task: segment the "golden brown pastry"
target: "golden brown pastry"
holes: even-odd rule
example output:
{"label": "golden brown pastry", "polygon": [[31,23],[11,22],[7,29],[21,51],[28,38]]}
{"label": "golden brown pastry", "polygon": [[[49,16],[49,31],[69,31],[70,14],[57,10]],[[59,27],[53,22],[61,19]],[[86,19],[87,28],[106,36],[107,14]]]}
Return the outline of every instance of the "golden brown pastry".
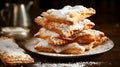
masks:
{"label": "golden brown pastry", "polygon": [[81,54],[85,52],[86,51],[90,50],[96,46],[100,45],[108,40],[108,39],[104,34],[103,32],[96,30],[90,29],[92,28],[96,25],[88,19],[85,19],[91,16],[96,13],[94,9],[92,8],[87,8],[81,5],[72,6],[74,7],[67,5],[69,6],[66,6],[61,9],[50,9],[45,12],[42,12],[41,16],[36,17],[35,19],[35,23],[39,24],[38,25],[43,27],[35,34],[35,38],[36,37],[42,40],[34,47],[36,51],[41,52],[55,53],[70,54]]}
{"label": "golden brown pastry", "polygon": [[105,36],[101,37],[100,39],[96,39],[94,42],[94,47],[95,47],[104,43],[109,40],[109,38]]}
{"label": "golden brown pastry", "polygon": [[47,40],[50,45],[57,45],[55,46],[59,45],[63,45],[68,43],[70,41],[62,39],[59,34],[56,33],[51,31],[44,28],[40,28],[40,29],[34,36],[38,38],[41,38]]}
{"label": "golden brown pastry", "polygon": [[48,42],[49,41],[39,38],[39,42],[34,46],[34,49],[39,52],[44,52],[55,53],[55,51],[51,48],[51,44],[50,46]]}
{"label": "golden brown pastry", "polygon": [[95,41],[95,40],[99,40],[100,39],[104,36],[105,36],[103,32],[96,30],[89,29],[81,31],[78,35],[77,33],[78,37],[74,40],[77,42],[81,44],[88,44]]}
{"label": "golden brown pastry", "polygon": [[68,43],[70,44],[56,46],[50,45],[49,44],[46,40],[42,39],[41,39],[39,43],[35,45],[34,49],[35,47],[35,51],[36,50],[39,52],[45,52],[52,53],[56,53],[69,54],[80,54],[84,52],[85,50],[84,46],[82,46],[77,43],[73,42],[74,43]]}
{"label": "golden brown pastry", "polygon": [[53,22],[66,23],[64,24],[72,25],[78,23],[79,21],[91,16],[96,13],[94,9],[92,8],[87,8],[81,5],[71,6],[68,5],[64,7],[61,9],[56,10],[58,9],[50,9],[45,12],[44,11],[41,15],[45,18],[49,20],[47,21]]}
{"label": "golden brown pastry", "polygon": [[72,42],[74,43],[70,43],[66,45],[65,46],[64,48],[66,48],[60,53],[65,54],[81,54],[85,51],[85,47],[84,46],[77,43],[78,42]]}
{"label": "golden brown pastry", "polygon": [[42,26],[47,29],[55,32],[59,34],[63,37],[69,37],[77,33],[78,33],[83,30],[92,28],[92,26],[93,28],[95,24],[89,20],[87,19],[82,20],[77,23],[73,25],[69,25],[62,23],[57,22],[59,23],[56,22],[48,22],[47,19],[43,18],[39,16],[40,17],[35,18],[35,22],[39,25]]}
{"label": "golden brown pastry", "polygon": [[108,40],[108,39],[104,34],[103,32],[97,30],[87,29],[89,30],[84,30],[78,34],[78,36],[74,41],[79,43],[80,45],[84,45],[87,51],[88,50],[89,50],[96,46],[100,45]]}
{"label": "golden brown pastry", "polygon": [[34,59],[29,55],[25,53],[25,51],[16,44],[13,39],[9,38],[1,37],[0,40],[0,58],[5,65],[11,65],[12,66],[17,65],[30,63],[34,63]]}
{"label": "golden brown pastry", "polygon": [[90,42],[92,43],[84,44],[78,44],[81,45],[85,48],[85,51],[87,51],[91,50],[94,46],[94,42]]}
{"label": "golden brown pastry", "polygon": [[82,44],[85,48],[86,51],[90,50],[95,47],[101,45],[107,41],[108,41],[108,39],[105,35],[104,37],[101,37],[101,39],[97,39],[94,41],[88,44]]}

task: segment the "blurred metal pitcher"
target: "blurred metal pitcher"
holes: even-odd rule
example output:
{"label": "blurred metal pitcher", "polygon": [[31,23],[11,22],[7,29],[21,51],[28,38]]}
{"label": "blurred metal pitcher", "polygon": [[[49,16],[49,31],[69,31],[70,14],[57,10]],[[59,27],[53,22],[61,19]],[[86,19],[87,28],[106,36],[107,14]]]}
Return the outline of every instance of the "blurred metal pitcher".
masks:
{"label": "blurred metal pitcher", "polygon": [[30,1],[28,5],[26,6],[23,4],[11,4],[7,3],[5,4],[6,8],[1,10],[1,16],[3,20],[6,24],[6,26],[15,27],[29,27],[31,24],[30,18],[28,12],[30,7],[33,3],[33,1]]}
{"label": "blurred metal pitcher", "polygon": [[30,16],[29,18],[28,12],[30,7],[33,3],[33,1],[30,1],[28,5],[26,6],[23,4],[12,4],[6,3],[5,6],[6,4],[6,8],[1,10],[1,16],[3,20],[5,23],[5,27],[2,27],[0,33],[1,34],[5,36],[17,38],[15,39],[23,39],[27,37],[28,37],[28,36],[30,29],[29,28],[31,25]]}

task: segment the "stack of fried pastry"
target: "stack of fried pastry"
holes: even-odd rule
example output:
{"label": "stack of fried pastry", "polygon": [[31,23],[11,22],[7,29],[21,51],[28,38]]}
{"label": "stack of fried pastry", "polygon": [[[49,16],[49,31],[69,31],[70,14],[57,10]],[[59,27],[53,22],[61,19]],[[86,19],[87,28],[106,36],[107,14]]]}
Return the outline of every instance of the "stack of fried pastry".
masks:
{"label": "stack of fried pastry", "polygon": [[35,38],[36,37],[40,39],[40,42],[35,45],[35,50],[42,52],[58,53],[67,54],[82,54],[82,53],[91,49],[95,47],[96,46],[100,45],[109,39],[104,35],[104,33],[103,32],[96,30],[91,29],[96,25],[88,19],[86,19],[96,13],[94,9],[92,8],[87,8],[81,5],[71,6],[67,5],[69,6],[66,6],[61,9],[50,9],[45,12],[42,13],[41,16],[39,16],[35,18],[35,22],[40,26],[42,26],[39,31],[35,34]]}

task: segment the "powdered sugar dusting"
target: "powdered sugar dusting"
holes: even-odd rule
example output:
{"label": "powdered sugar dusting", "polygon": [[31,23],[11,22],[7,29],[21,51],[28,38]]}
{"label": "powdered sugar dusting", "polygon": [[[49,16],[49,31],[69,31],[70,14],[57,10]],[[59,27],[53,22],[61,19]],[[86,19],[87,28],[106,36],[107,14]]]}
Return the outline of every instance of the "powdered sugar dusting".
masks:
{"label": "powdered sugar dusting", "polygon": [[46,12],[48,13],[52,16],[55,16],[57,18],[65,18],[70,21],[72,21],[72,19],[67,16],[74,13],[80,14],[80,12],[86,9],[87,9],[87,8],[81,5],[79,5],[73,6],[73,7],[68,5],[68,6],[63,7],[63,8],[58,10],[56,9],[50,9]]}
{"label": "powdered sugar dusting", "polygon": [[68,63],[44,63],[38,62],[30,66],[31,67],[87,67],[96,66],[94,67],[98,66],[99,67],[101,65],[109,66],[111,63],[105,62],[98,62],[90,61],[88,62],[82,62]]}
{"label": "powdered sugar dusting", "polygon": [[[2,40],[0,41],[0,49],[1,51],[0,51],[0,54],[6,53],[5,54],[8,54],[8,55],[20,55],[20,54],[23,54],[23,49],[20,48],[18,48],[18,45],[14,43],[12,39],[6,39],[6,40]],[[14,52],[17,51],[17,52]],[[18,52],[19,52],[19,53]],[[5,55],[6,56],[6,55]]]}
{"label": "powdered sugar dusting", "polygon": [[14,39],[7,39],[3,40],[0,40],[0,54],[4,56],[4,57],[11,56],[15,57],[22,56],[22,58],[25,58],[23,59],[27,58],[27,56],[24,52],[24,50],[17,45],[13,40]]}
{"label": "powdered sugar dusting", "polygon": [[[66,45],[60,46],[52,46],[47,43],[49,42],[43,39],[38,38],[40,39],[38,40],[40,40],[38,44],[35,45],[35,47],[40,47],[51,48],[57,53],[59,53],[66,49],[70,48],[71,47],[75,47],[80,49],[82,49],[80,50],[84,52],[85,50],[84,46],[80,46],[78,43],[74,43],[74,42]],[[34,47],[33,46],[33,48],[34,48]]]}
{"label": "powdered sugar dusting", "polygon": [[48,30],[44,28],[40,28],[39,32],[35,34],[35,36],[40,35],[44,37],[48,37],[46,36],[51,37],[56,37],[56,38],[60,36],[60,35],[52,31]]}
{"label": "powdered sugar dusting", "polygon": [[100,37],[100,35],[104,36],[104,33],[100,31],[96,30],[89,29],[81,31],[81,33],[79,33],[79,36],[88,35],[92,35],[96,37]]}
{"label": "powdered sugar dusting", "polygon": [[85,49],[84,47],[79,45],[78,43],[75,42],[71,43],[70,43],[66,45],[62,46],[54,46],[56,47],[52,46],[50,47],[55,50],[57,53],[62,52],[62,51],[71,47],[75,47],[81,49],[82,53],[83,51],[84,53]]}
{"label": "powdered sugar dusting", "polygon": [[70,26],[66,24],[62,23],[59,23],[55,22],[57,23],[51,22],[49,26],[52,26],[48,28],[54,28],[62,32],[64,34],[62,35],[69,36],[68,33],[72,32],[70,31],[79,30],[79,31],[83,30],[84,27],[88,25],[89,25],[89,24],[94,26],[95,24],[89,20],[87,19],[82,20],[84,21],[79,21],[79,22],[73,25],[70,25]]}
{"label": "powdered sugar dusting", "polygon": [[47,43],[49,42],[43,39],[39,38],[39,40],[40,40],[38,44],[35,45],[35,47],[41,47],[50,48],[50,45]]}

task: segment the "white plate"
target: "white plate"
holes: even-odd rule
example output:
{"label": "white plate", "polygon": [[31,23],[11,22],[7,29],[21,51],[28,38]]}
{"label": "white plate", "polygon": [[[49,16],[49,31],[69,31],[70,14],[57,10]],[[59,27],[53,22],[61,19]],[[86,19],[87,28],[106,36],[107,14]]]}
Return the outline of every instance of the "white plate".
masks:
{"label": "white plate", "polygon": [[47,56],[56,57],[78,57],[87,56],[99,54],[106,52],[113,48],[114,44],[112,40],[109,40],[103,44],[93,48],[93,49],[90,50],[85,52],[82,54],[63,54],[49,53],[43,52],[39,52],[34,49],[34,45],[38,42],[40,41],[36,38],[31,38],[33,39],[28,40],[25,45],[25,48],[30,51],[38,54]]}

